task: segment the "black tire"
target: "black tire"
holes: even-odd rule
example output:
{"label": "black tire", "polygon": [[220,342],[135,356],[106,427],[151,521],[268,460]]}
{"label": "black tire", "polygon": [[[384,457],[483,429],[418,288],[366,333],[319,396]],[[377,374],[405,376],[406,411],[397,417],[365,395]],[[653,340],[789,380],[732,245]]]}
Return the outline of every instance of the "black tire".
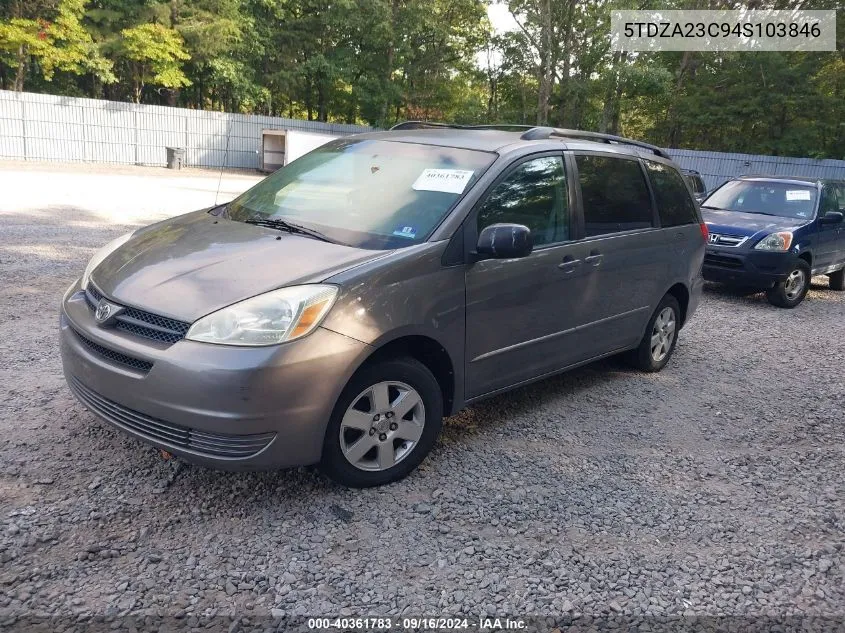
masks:
{"label": "black tire", "polygon": [[[417,467],[431,450],[441,429],[443,416],[443,402],[441,389],[436,379],[426,366],[409,356],[367,363],[354,374],[338,399],[327,427],[320,466],[321,471],[336,483],[353,488],[364,488],[382,485],[401,480]],[[424,410],[424,421],[422,433],[409,452],[391,467],[381,470],[364,470],[351,463],[344,454],[341,437],[341,423],[348,410],[365,390],[381,382],[397,381],[411,387],[420,397]],[[401,451],[402,440],[398,440]],[[376,455],[379,449],[376,445]]]}
{"label": "black tire", "polygon": [[837,291],[845,291],[845,268],[835,272],[828,275],[829,279],[829,289]]}
{"label": "black tire", "polygon": [[[646,372],[656,372],[661,370],[669,361],[675,349],[681,324],[680,315],[680,307],[674,296],[666,294],[658,305],[650,319],[644,335],[638,347],[630,351],[627,357],[630,364],[636,368]],[[674,323],[674,329],[668,342],[669,346],[664,355],[656,358],[652,351],[652,338],[655,334],[655,325],[658,319],[667,308],[671,309]]]}
{"label": "black tire", "polygon": [[[803,260],[798,260],[786,280],[778,283],[773,287],[766,291],[766,295],[768,300],[771,304],[781,308],[792,309],[799,305],[804,299],[810,287],[811,277],[811,271],[809,265]],[[796,289],[792,289],[789,279],[800,272],[803,277],[803,285]]]}

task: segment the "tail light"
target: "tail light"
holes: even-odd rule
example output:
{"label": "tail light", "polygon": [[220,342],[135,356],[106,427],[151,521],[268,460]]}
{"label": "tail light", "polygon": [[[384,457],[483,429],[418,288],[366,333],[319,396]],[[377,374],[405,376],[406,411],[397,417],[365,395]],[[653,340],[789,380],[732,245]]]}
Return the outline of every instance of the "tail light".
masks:
{"label": "tail light", "polygon": [[700,223],[700,230],[705,242],[705,243],[709,241],[709,230],[706,224],[704,223]]}

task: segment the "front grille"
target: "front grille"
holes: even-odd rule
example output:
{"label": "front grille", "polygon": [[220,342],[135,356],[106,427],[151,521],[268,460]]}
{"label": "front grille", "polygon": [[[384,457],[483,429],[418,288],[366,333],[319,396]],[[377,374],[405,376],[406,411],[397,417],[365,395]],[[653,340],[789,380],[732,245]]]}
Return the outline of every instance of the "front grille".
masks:
{"label": "front grille", "polygon": [[730,268],[743,268],[743,263],[741,259],[735,257],[706,253],[704,259],[704,265],[709,265]]}
{"label": "front grille", "polygon": [[713,245],[732,247],[738,247],[745,243],[749,238],[746,236],[739,236],[711,233],[709,235],[709,243]]}
{"label": "front grille", "polygon": [[[191,324],[130,307],[126,307],[115,319],[115,329],[121,330],[133,335],[171,344],[183,339]],[[86,288],[85,299],[90,309],[95,310],[98,302],[103,298],[103,294],[90,282]]]}
{"label": "front grille", "polygon": [[74,377],[70,377],[69,385],[75,394],[88,408],[119,428],[138,434],[153,443],[185,449],[205,456],[230,459],[242,459],[250,457],[264,449],[276,437],[273,432],[245,435],[233,435],[207,432],[173,424],[133,410],[101,396],[84,385]]}
{"label": "front grille", "polygon": [[132,357],[127,355],[105,347],[87,338],[74,329],[73,331],[83,344],[91,351],[115,363],[123,365],[145,373],[149,372],[153,365],[153,363]]}

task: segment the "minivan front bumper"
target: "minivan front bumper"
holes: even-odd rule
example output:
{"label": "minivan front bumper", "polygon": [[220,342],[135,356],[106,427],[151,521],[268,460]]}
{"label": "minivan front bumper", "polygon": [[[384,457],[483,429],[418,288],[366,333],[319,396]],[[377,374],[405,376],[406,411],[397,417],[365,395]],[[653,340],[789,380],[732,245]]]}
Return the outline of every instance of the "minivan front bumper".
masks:
{"label": "minivan front bumper", "polygon": [[703,278],[708,281],[753,287],[769,288],[784,280],[794,268],[798,258],[794,253],[772,252],[750,250],[727,247],[715,247],[707,246],[703,267]]}
{"label": "minivan front bumper", "polygon": [[74,395],[96,415],[129,434],[193,462],[225,470],[255,470],[314,464],[320,460],[325,430],[335,402],[352,373],[368,354],[369,345],[322,328],[297,341],[270,347],[232,347],[181,340],[172,344],[143,339],[132,334],[98,326],[77,281],[68,290],[62,300],[60,322],[60,346],[65,377]]}

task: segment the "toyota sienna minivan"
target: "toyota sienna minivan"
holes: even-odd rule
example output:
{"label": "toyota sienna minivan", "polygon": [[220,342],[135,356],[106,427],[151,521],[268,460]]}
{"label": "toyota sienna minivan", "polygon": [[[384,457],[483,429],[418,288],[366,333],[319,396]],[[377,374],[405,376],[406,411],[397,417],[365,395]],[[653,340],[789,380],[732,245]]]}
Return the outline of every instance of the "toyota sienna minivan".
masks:
{"label": "toyota sienna minivan", "polygon": [[700,301],[706,232],[690,190],[675,164],[657,147],[612,136],[548,128],[476,128],[409,123],[390,130],[335,140],[282,168],[228,204],[176,217],[138,230],[103,247],[67,291],[61,304],[61,348],[64,372],[71,390],[92,412],[121,430],[189,461],[225,469],[264,469],[316,464],[335,481],[355,488],[396,481],[414,469],[434,446],[443,418],[481,399],[623,351],[643,371],[659,371],[670,361],[679,332]]}

